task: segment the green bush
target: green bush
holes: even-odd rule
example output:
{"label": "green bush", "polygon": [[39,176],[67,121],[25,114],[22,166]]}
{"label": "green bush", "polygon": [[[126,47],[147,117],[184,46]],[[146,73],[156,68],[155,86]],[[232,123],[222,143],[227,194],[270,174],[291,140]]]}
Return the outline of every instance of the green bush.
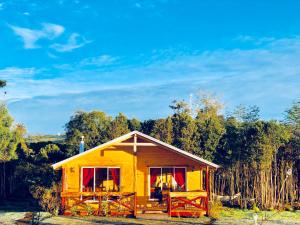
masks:
{"label": "green bush", "polygon": [[211,218],[215,220],[219,219],[221,217],[221,213],[223,209],[223,205],[222,205],[221,201],[218,200],[214,200],[211,204],[209,212],[210,219]]}
{"label": "green bush", "polygon": [[78,215],[79,210],[77,206],[72,206],[70,209],[72,216],[74,216]]}
{"label": "green bush", "polygon": [[84,208],[85,208],[85,209],[88,214],[89,215],[93,215],[94,213],[94,208],[91,206],[87,204]]}
{"label": "green bush", "polygon": [[261,211],[260,210],[257,206],[255,202],[252,207],[252,208],[256,214],[257,213]]}
{"label": "green bush", "polygon": [[50,188],[46,188],[41,186],[35,186],[31,187],[30,191],[33,197],[38,200],[38,202],[42,209],[49,213],[53,215],[58,215],[60,211],[61,207],[61,203],[60,192],[61,188],[60,185],[53,183],[51,187]]}

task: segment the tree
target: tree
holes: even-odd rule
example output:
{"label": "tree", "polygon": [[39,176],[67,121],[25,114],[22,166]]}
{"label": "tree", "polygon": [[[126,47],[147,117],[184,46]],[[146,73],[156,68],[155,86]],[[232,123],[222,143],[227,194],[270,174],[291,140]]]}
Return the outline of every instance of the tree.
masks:
{"label": "tree", "polygon": [[224,118],[220,115],[220,111],[223,105],[214,97],[210,95],[203,95],[199,97],[199,101],[197,110],[196,123],[198,134],[198,143],[197,154],[209,160],[213,160],[220,140],[225,132],[224,123]]}
{"label": "tree", "polygon": [[196,137],[195,137],[197,129],[195,122],[190,113],[191,112],[189,108],[187,103],[183,101],[178,102],[174,101],[170,108],[174,110],[174,113],[171,118],[172,122],[173,132],[173,143],[171,143],[177,147],[189,152],[194,152],[197,146]]}
{"label": "tree", "polygon": [[133,130],[140,131],[141,129],[141,123],[138,119],[134,118],[129,120],[128,121],[128,127],[130,131],[135,131]]}
{"label": "tree", "polygon": [[152,119],[150,120],[146,120],[141,123],[141,131],[146,134],[149,135],[150,135],[153,129],[155,122],[156,121]]}
{"label": "tree", "polygon": [[240,106],[237,106],[233,113],[233,116],[238,120],[242,122],[254,122],[258,120],[259,120],[259,111],[260,113],[259,107],[255,105],[253,106],[246,107],[242,105],[238,105]]}
{"label": "tree", "polygon": [[6,198],[6,162],[11,161],[9,160],[17,159],[17,155],[16,151],[19,144],[21,144],[24,148],[25,144],[23,137],[25,133],[25,130],[23,126],[19,125],[13,126],[13,119],[9,114],[7,109],[5,105],[1,104],[0,107],[0,158],[0,162],[2,165],[1,174],[0,181],[1,179],[0,188],[0,197],[5,198]]}
{"label": "tree", "polygon": [[36,155],[36,159],[34,160],[39,161],[44,161],[49,160],[49,157],[50,159],[52,155],[57,155],[55,154],[59,153],[60,149],[58,146],[59,145],[53,144],[49,144],[44,147],[40,149],[39,153]]}
{"label": "tree", "polygon": [[113,139],[119,137],[130,132],[128,125],[128,120],[126,116],[122,113],[119,113],[112,121],[109,127],[108,132],[108,136],[111,141]]}
{"label": "tree", "polygon": [[159,119],[155,121],[151,134],[151,136],[155,137],[155,138],[165,142],[171,144],[173,140],[172,130],[173,130],[171,117],[167,117],[166,119]]}
{"label": "tree", "polygon": [[112,119],[103,112],[95,111],[90,112],[76,112],[74,116],[72,116],[70,120],[66,125],[66,143],[68,146],[68,151],[70,156],[79,153],[79,144],[82,136],[84,136],[85,144],[85,149],[91,148],[108,141],[110,137],[108,132],[111,124]]}

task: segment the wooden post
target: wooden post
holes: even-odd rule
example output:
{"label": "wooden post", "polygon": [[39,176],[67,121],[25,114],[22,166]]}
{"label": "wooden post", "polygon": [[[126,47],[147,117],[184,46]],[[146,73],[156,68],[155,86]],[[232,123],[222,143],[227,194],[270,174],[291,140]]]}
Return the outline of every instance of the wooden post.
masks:
{"label": "wooden post", "polygon": [[209,214],[209,210],[208,203],[210,192],[209,188],[210,189],[209,181],[210,183],[209,178],[209,168],[210,167],[206,166],[206,178],[205,176],[206,180],[206,190],[207,194],[206,201],[206,212],[208,216]]}
{"label": "wooden post", "polygon": [[136,217],[137,213],[137,194],[135,191],[134,196],[134,217]]}
{"label": "wooden post", "polygon": [[173,215],[171,213],[172,206],[172,202],[171,197],[169,192],[168,197],[168,212],[169,216]]}
{"label": "wooden post", "polygon": [[[62,187],[61,186],[61,191],[64,192],[65,186],[65,168],[62,168],[62,179],[61,183]],[[61,200],[61,204],[63,211],[64,211],[66,203],[65,197],[62,197]]]}
{"label": "wooden post", "polygon": [[98,206],[98,215],[100,216],[102,212],[102,191],[99,196],[99,197],[98,201],[99,199]]}

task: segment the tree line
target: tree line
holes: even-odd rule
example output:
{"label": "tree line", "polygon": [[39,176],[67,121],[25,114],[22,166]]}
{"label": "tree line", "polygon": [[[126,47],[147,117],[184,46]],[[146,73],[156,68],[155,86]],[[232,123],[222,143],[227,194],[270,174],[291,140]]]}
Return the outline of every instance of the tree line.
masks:
{"label": "tree line", "polygon": [[267,121],[260,118],[258,106],[249,107],[239,106],[232,112],[224,115],[221,104],[214,96],[202,95],[193,102],[175,101],[169,106],[174,113],[164,118],[141,121],[135,118],[130,119],[120,112],[115,118],[101,111],[83,112],[76,112],[65,125],[65,138],[58,142],[52,141],[40,141],[30,142],[25,136],[26,131],[23,125],[14,125],[5,105],[0,105],[0,161],[3,167],[0,182],[1,188],[0,197],[32,196],[45,199],[54,183],[59,183],[60,175],[54,172],[49,165],[78,153],[81,136],[85,136],[85,149],[91,148],[134,130],[137,130],[189,152],[221,165],[223,167],[211,175],[215,195],[232,195],[240,193],[241,197],[236,203],[241,207],[248,207],[253,200],[260,208],[278,208],[299,201],[300,195],[300,103],[296,102],[285,113],[285,119],[281,121],[271,120]]}

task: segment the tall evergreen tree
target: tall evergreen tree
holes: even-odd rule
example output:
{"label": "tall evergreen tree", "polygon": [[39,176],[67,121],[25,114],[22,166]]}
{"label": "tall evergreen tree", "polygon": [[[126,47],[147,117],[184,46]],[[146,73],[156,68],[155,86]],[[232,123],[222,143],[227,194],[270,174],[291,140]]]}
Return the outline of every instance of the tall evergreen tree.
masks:
{"label": "tall evergreen tree", "polygon": [[138,119],[134,118],[129,120],[128,121],[128,127],[130,131],[134,131],[135,130],[140,131],[141,129],[141,123]]}
{"label": "tall evergreen tree", "polygon": [[150,135],[160,140],[170,144],[172,143],[173,139],[172,130],[173,132],[172,121],[171,117],[167,117],[166,119],[160,119],[156,120],[152,131]]}
{"label": "tall evergreen tree", "polygon": [[194,152],[197,147],[196,137],[195,137],[197,129],[195,122],[191,115],[191,112],[186,102],[182,101],[176,102],[176,101],[169,107],[174,110],[174,113],[171,118],[172,122],[173,130],[173,142],[172,144],[186,151],[190,152]]}
{"label": "tall evergreen tree", "polygon": [[224,123],[224,118],[220,114],[221,105],[216,99],[211,97],[212,96],[204,95],[200,97],[198,106],[199,106],[197,115],[195,119],[198,133],[198,143],[197,154],[209,160],[213,160],[220,140],[225,132]]}
{"label": "tall evergreen tree", "polygon": [[11,160],[16,159],[17,159],[17,155],[16,151],[19,144],[21,144],[24,148],[25,144],[23,137],[25,133],[24,130],[23,126],[19,125],[15,126],[13,126],[13,119],[9,114],[7,109],[5,105],[1,104],[0,107],[0,158],[0,162],[2,166],[1,170],[0,183],[0,198],[6,198],[6,163]]}
{"label": "tall evergreen tree", "polygon": [[109,139],[113,139],[128,133],[130,132],[128,121],[127,117],[122,113],[119,113],[112,121],[109,127],[108,135]]}

